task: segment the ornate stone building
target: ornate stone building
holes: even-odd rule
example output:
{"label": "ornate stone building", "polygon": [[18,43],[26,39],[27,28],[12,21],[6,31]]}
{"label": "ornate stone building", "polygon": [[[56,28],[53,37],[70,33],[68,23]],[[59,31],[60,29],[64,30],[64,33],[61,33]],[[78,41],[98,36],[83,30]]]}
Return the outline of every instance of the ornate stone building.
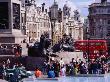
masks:
{"label": "ornate stone building", "polygon": [[54,44],[58,42],[62,37],[62,12],[60,8],[58,8],[58,5],[56,1],[55,0],[52,6],[51,6],[49,10],[49,14],[51,22],[51,27],[52,25],[51,29],[52,33],[51,31],[52,36],[51,34],[52,41],[52,44]]}
{"label": "ornate stone building", "polygon": [[52,28],[52,36],[53,44],[57,43],[63,36],[63,35],[67,34],[65,35],[69,35],[71,34],[73,39],[78,40],[82,40],[83,38],[83,24],[81,20],[80,19],[80,15],[78,11],[76,11],[78,10],[74,11],[74,15],[73,15],[69,12],[71,11],[71,7],[70,7],[66,4],[64,5],[63,10],[63,11],[60,9],[58,9],[58,5],[56,1],[54,1],[54,4],[50,7],[50,11],[49,14],[51,22]]}
{"label": "ornate stone building", "polygon": [[99,39],[97,38],[101,39],[105,39],[110,38],[110,2],[109,2],[106,0],[101,0],[101,3],[94,3],[90,5],[89,6],[89,17],[88,15],[89,21],[89,32],[90,30],[89,34],[90,32],[90,36],[91,40],[93,38]]}
{"label": "ornate stone building", "polygon": [[68,35],[71,35],[74,40],[83,40],[83,23],[75,21],[74,18],[75,17],[70,17],[68,20]]}
{"label": "ornate stone building", "polygon": [[88,34],[87,36],[89,26],[89,22],[88,18],[86,18],[84,19],[83,30],[83,39],[86,40],[88,39]]}
{"label": "ornate stone building", "polygon": [[107,41],[108,47],[108,55],[110,52],[110,1],[106,0],[101,0],[101,2],[99,3],[96,2],[90,5],[89,6],[89,17],[88,15],[89,23],[89,31],[90,39],[103,39]]}
{"label": "ornate stone building", "polygon": [[44,5],[41,6],[43,7],[37,7],[37,6],[34,1],[31,5],[26,5],[26,32],[28,39],[29,42],[33,42],[38,41],[40,40],[40,36],[44,33],[45,33],[45,32],[50,34],[50,29],[51,31],[50,26],[51,28],[49,16],[47,12],[47,9],[44,8]]}
{"label": "ornate stone building", "polygon": [[76,10],[75,9],[74,14],[73,16],[72,14],[74,13],[69,13],[71,12],[71,9],[66,3],[63,8],[63,33],[69,35],[71,35],[74,40],[82,40],[83,38],[83,24],[80,18],[80,15],[78,11]]}

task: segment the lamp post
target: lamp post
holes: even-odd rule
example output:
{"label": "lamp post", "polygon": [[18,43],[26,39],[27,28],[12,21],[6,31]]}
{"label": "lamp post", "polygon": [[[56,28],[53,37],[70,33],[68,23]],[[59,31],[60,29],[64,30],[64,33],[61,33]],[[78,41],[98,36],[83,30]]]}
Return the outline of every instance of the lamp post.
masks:
{"label": "lamp post", "polygon": [[88,57],[88,63],[89,61],[89,55],[90,53],[89,48],[89,44],[90,36],[88,32],[87,33],[87,57],[88,55],[87,59]]}
{"label": "lamp post", "polygon": [[108,50],[108,54],[110,54],[110,41],[109,37],[110,39],[110,34],[105,35],[107,36],[106,41],[107,39],[107,44]]}
{"label": "lamp post", "polygon": [[86,35],[87,37],[87,59],[88,69],[89,67],[89,63],[90,59],[89,58],[90,54],[89,45],[90,36],[88,28],[87,29]]}

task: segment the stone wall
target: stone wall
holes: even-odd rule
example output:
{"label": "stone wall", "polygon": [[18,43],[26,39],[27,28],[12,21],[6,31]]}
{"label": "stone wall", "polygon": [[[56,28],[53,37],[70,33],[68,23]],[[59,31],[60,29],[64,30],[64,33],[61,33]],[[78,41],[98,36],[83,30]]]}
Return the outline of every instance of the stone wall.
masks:
{"label": "stone wall", "polygon": [[[77,59],[77,58],[82,60],[85,61],[85,59],[83,57],[83,52],[59,52],[61,53],[57,53],[59,57],[59,61],[61,57],[62,58],[63,58],[64,63],[67,64],[71,62],[72,60],[72,58]],[[57,59],[58,59],[58,58],[57,57]]]}
{"label": "stone wall", "polygon": [[46,58],[40,57],[27,57],[26,61],[24,62],[27,62],[26,68],[28,69],[26,70],[30,70],[34,71],[36,67],[36,66],[40,68],[41,69],[45,60],[46,60]]}
{"label": "stone wall", "polygon": [[0,37],[0,43],[14,43],[15,39],[14,37]]}

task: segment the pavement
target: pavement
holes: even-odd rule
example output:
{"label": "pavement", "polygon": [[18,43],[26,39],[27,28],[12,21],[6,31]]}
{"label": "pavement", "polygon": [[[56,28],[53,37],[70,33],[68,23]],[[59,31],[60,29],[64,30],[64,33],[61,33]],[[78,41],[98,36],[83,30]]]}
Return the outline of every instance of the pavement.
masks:
{"label": "pavement", "polygon": [[8,82],[8,81],[0,79],[0,82]]}
{"label": "pavement", "polygon": [[[57,81],[62,77],[51,78],[47,78],[47,75],[43,75],[42,77],[36,78],[35,76],[29,77],[31,78],[26,78],[22,80],[23,82],[26,81],[24,82],[28,81],[32,81],[39,80],[40,81],[41,80],[45,81],[43,80],[47,81],[45,80],[50,81]],[[110,76],[110,73],[106,73],[108,74],[78,74],[74,76],[70,76],[73,77],[77,77],[75,78],[83,77],[88,78],[88,77],[92,78],[96,77],[100,78],[98,77],[103,77]],[[68,75],[67,77],[69,77]]]}

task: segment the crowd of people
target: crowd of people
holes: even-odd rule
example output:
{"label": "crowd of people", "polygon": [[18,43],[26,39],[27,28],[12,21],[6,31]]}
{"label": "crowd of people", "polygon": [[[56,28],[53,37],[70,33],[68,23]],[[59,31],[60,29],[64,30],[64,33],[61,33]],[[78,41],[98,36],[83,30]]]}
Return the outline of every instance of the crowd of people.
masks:
{"label": "crowd of people", "polygon": [[6,80],[10,82],[19,82],[19,81],[23,79],[21,78],[28,78],[29,75],[26,70],[24,66],[20,63],[16,63],[12,64],[13,63],[9,60],[11,59],[7,59],[7,61],[2,61],[4,62],[0,64],[0,79],[2,79]]}
{"label": "crowd of people", "polygon": [[22,49],[21,45],[17,44],[4,44],[0,45],[0,55],[17,55],[15,56],[21,55],[22,51]]}
{"label": "crowd of people", "polygon": [[[44,62],[44,65],[42,69],[42,73],[41,73],[41,70],[37,67],[36,71],[35,70],[35,76],[38,77],[40,77],[42,74],[43,72],[43,74],[47,74],[48,76],[48,78],[53,78],[61,76],[71,76],[79,74],[104,74],[108,72],[108,65],[106,61],[105,60],[107,59],[102,58],[99,60],[94,60],[96,59],[89,60],[89,63],[87,63],[83,61],[80,59],[76,59],[72,58],[71,62],[68,64],[66,64],[64,63],[62,57],[60,61],[55,60],[57,61],[53,61],[53,60],[49,63]],[[36,72],[38,72],[39,70],[40,72],[39,74],[37,73]]]}
{"label": "crowd of people", "polygon": [[[89,63],[87,63],[78,58],[76,59],[72,58],[71,62],[67,64],[65,63],[64,62],[62,57],[59,61],[57,60],[52,60],[49,62],[44,62],[44,64],[41,69],[37,66],[35,70],[35,73],[34,73],[36,77],[36,78],[41,77],[43,76],[41,75],[48,75],[48,78],[52,78],[66,76],[73,76],[79,74],[106,74],[104,73],[108,72],[108,66],[106,62],[106,59],[102,58],[99,60],[92,60],[90,61],[89,59]],[[11,62],[8,58],[7,61],[0,64],[0,79],[3,79],[7,80],[11,82],[17,82],[21,79],[24,78],[28,78],[29,74],[29,72],[28,74],[25,68],[21,63],[17,63],[11,64]]]}

